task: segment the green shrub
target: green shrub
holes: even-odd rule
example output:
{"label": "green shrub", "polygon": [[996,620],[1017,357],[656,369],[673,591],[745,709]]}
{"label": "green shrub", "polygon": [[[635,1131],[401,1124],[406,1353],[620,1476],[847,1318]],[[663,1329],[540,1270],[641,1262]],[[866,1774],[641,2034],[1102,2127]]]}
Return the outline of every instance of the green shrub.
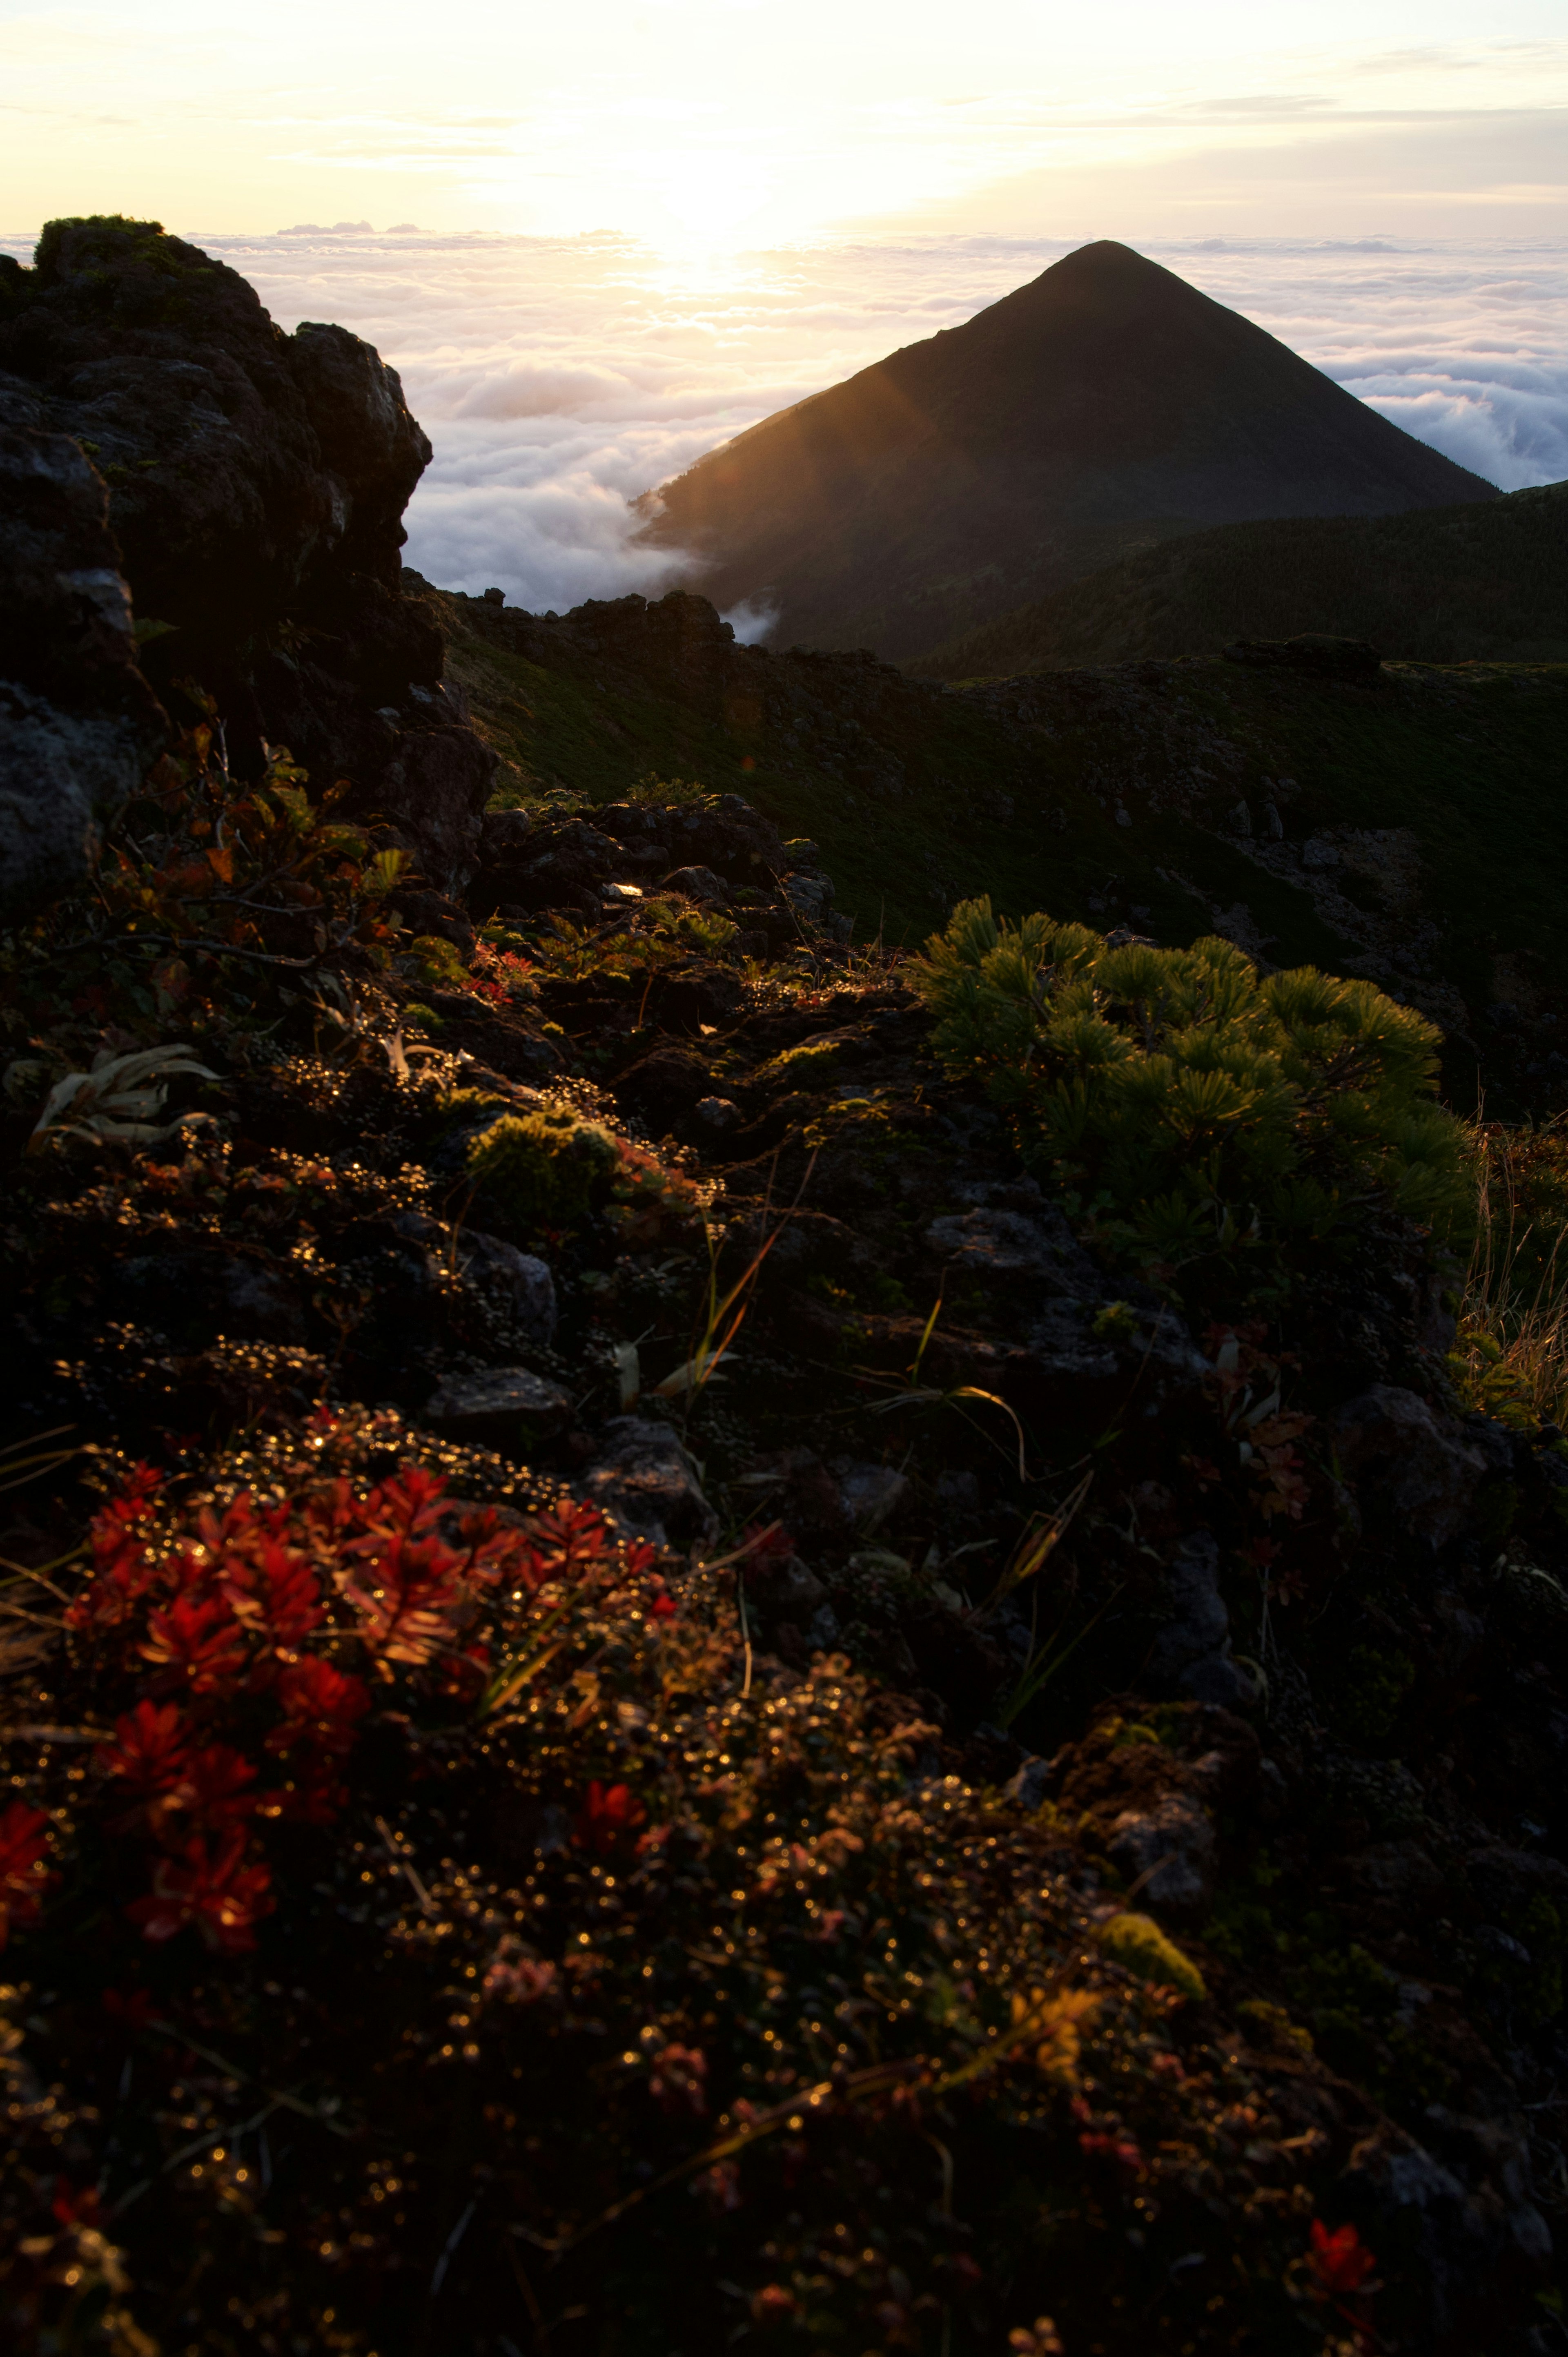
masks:
{"label": "green shrub", "polygon": [[936,1016],[934,1045],[950,1070],[979,1078],[1014,1123],[1027,1160],[1047,1164],[1104,1208],[1106,1240],[1144,1262],[1179,1266],[1216,1254],[1270,1253],[1281,1265],[1382,1205],[1429,1223],[1447,1236],[1463,1232],[1473,1212],[1474,1183],[1464,1129],[1434,1099],[1439,1036],[1434,1027],[1363,980],[1335,979],[1306,966],[1264,976],[1230,942],[1209,937],[1183,951],[1111,943],[1093,931],[1036,913],[1012,927],[983,899],[964,903],[911,968],[911,979]]}
{"label": "green shrub", "polygon": [[583,1122],[568,1113],[545,1108],[524,1115],[506,1114],[473,1141],[467,1152],[468,1175],[509,1223],[521,1227],[570,1222],[584,1216],[596,1189],[602,1195],[619,1169],[619,1156],[612,1135],[599,1125]]}
{"label": "green shrub", "polygon": [[1172,1987],[1189,1998],[1200,2001],[1207,1997],[1206,1985],[1199,1970],[1152,1918],[1137,1912],[1116,1913],[1099,1928],[1099,1944],[1122,1967],[1143,1980]]}

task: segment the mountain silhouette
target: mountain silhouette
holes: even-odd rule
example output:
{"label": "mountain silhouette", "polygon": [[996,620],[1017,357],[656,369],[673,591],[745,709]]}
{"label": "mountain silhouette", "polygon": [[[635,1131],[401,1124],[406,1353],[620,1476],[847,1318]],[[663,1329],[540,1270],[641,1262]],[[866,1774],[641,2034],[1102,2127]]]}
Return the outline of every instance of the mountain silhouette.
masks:
{"label": "mountain silhouette", "polygon": [[1270,517],[1372,514],[1497,498],[1497,489],[1394,426],[1260,328],[1131,249],[1109,240],[1081,248],[961,327],[905,348],[838,385],[762,421],[640,501],[644,541],[693,552],[692,583],[724,609],[750,600],[777,608],[776,642],[870,646],[886,658],[907,658],[1144,546],[1211,525]]}

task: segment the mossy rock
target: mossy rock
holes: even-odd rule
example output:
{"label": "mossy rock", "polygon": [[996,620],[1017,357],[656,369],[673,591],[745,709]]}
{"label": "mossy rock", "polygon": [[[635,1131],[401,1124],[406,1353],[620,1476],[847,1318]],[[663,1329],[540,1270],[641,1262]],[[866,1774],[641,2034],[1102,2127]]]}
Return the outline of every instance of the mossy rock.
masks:
{"label": "mossy rock", "polygon": [[491,1124],[467,1148],[467,1173],[499,1217],[515,1229],[571,1224],[585,1216],[596,1198],[607,1194],[621,1161],[613,1135],[600,1125],[582,1121],[569,1114],[546,1108],[523,1115],[509,1114]]}
{"label": "mossy rock", "polygon": [[1101,1926],[1097,1935],[1101,1946],[1122,1967],[1143,1980],[1174,1988],[1186,1997],[1202,2002],[1208,1990],[1200,1971],[1151,1917],[1135,1911],[1116,1914]]}

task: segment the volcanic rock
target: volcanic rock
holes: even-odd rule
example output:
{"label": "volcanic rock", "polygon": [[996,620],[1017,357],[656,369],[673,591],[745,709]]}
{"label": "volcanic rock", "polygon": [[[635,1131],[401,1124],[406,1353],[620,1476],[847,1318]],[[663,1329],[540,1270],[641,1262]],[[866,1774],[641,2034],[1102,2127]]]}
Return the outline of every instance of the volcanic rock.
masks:
{"label": "volcanic rock", "polygon": [[65,436],[4,420],[30,414],[0,392],[0,913],[10,920],[81,881],[94,852],[98,823],[113,814],[131,792],[165,735],[165,716],[138,666],[127,588],[108,522],[106,486],[77,443]]}
{"label": "volcanic rock", "polygon": [[[400,585],[401,514],[430,456],[430,444],[406,408],[397,373],[348,329],[312,321],[284,336],[240,274],[155,224],[101,218],[49,223],[31,269],[0,276],[0,425],[74,440],[95,460],[110,490],[109,522],[139,619],[166,625],[146,656],[155,687],[195,678],[224,714],[230,759],[241,775],[261,764],[263,744],[285,745],[321,789],[346,779],[351,809],[390,820],[405,834],[429,883],[449,890],[471,874],[495,759],[441,693],[442,640],[430,609]],[[116,562],[99,515],[93,561],[76,556],[65,570],[113,573]],[[74,531],[91,536],[90,485],[67,495],[62,477],[57,499],[76,501]],[[102,759],[80,789],[91,804]]]}

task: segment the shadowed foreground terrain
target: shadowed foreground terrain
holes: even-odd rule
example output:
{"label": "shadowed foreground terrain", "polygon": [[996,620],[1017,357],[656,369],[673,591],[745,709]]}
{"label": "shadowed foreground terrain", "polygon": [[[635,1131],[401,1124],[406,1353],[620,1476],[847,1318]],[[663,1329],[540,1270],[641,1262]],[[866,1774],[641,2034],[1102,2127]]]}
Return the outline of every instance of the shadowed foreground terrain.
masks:
{"label": "shadowed foreground terrain", "polygon": [[[633,2357],[764,2351],[1536,2357],[1557,2330],[1568,1908],[1568,1466],[1560,1357],[1521,1352],[1508,1281],[1465,1273],[1478,1215],[1550,1241],[1568,1222],[1561,1131],[1463,1125],[1435,1095],[1439,1036],[1416,1002],[1238,947],[1193,911],[1154,942],[1092,904],[1155,873],[1148,836],[1317,907],[1262,850],[1323,839],[1354,877],[1354,786],[1401,745],[1529,793],[1560,676],[1173,664],[952,695],[842,658],[754,658],[694,599],[584,608],[557,624],[448,597],[320,534],[297,479],[231,454],[285,579],[275,613],[210,653],[254,740],[160,638],[73,640],[69,606],[11,650],[13,705],[60,747],[102,720],[100,653],[118,662],[110,726],[157,730],[74,881],[31,882],[0,954],[4,1556],[0,2314],[18,2352]],[[238,281],[138,224],[57,236],[49,349],[137,353],[166,266]],[[37,376],[6,447],[35,501],[0,561],[63,574],[113,499]],[[257,372],[181,279],[186,365]],[[884,869],[928,947],[865,943],[863,913]],[[308,770],[253,715],[288,694],[332,748]],[[294,610],[383,618],[405,668]],[[1519,1085],[1547,1091],[1541,1013],[1518,1008]],[[353,360],[365,434],[397,413],[374,356]],[[1333,744],[1291,799],[1274,746]],[[1002,927],[970,886],[993,845]],[[940,819],[944,761],[978,817]],[[449,788],[392,799],[424,759]],[[940,880],[912,847],[941,823]]]}

